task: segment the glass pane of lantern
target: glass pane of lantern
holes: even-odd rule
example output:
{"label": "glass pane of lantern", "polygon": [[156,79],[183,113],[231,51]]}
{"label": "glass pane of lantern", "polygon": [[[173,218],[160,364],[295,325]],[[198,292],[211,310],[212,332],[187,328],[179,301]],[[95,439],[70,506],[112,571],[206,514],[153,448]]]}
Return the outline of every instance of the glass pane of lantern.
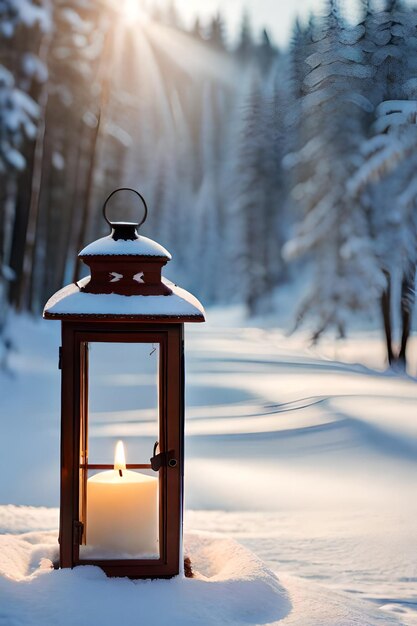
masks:
{"label": "glass pane of lantern", "polygon": [[158,474],[147,468],[128,467],[132,465],[149,465],[154,445],[159,439],[159,344],[145,343],[118,343],[94,342],[87,345],[85,358],[88,363],[88,396],[85,400],[85,411],[87,418],[81,430],[80,487],[80,520],[84,523],[83,543],[80,547],[80,559],[151,559],[159,558],[159,485]]}

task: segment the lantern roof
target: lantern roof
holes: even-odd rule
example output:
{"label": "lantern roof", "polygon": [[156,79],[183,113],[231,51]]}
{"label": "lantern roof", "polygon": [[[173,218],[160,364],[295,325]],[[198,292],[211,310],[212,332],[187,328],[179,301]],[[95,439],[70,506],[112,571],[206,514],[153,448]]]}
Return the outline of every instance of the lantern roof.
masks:
{"label": "lantern roof", "polygon": [[182,322],[204,322],[204,310],[201,304],[194,296],[162,276],[162,268],[171,259],[171,255],[163,246],[148,238],[138,234],[137,230],[146,218],[147,210],[145,200],[137,191],[128,189],[139,196],[145,206],[145,215],[141,223],[123,222],[109,222],[105,212],[107,202],[116,191],[111,194],[104,204],[103,213],[112,230],[111,234],[99,239],[85,247],[78,256],[90,267],[91,275],[60,290],[49,299],[44,308],[44,317],[50,319],[77,320],[81,319],[112,320]]}
{"label": "lantern roof", "polygon": [[164,278],[162,283],[171,289],[171,293],[165,296],[155,295],[142,295],[126,296],[115,293],[107,294],[85,293],[82,288],[89,282],[90,276],[65,287],[52,296],[45,305],[44,317],[48,319],[93,318],[116,318],[143,321],[155,321],[162,318],[174,318],[166,321],[176,321],[199,322],[204,321],[204,309],[199,301],[190,293]]}

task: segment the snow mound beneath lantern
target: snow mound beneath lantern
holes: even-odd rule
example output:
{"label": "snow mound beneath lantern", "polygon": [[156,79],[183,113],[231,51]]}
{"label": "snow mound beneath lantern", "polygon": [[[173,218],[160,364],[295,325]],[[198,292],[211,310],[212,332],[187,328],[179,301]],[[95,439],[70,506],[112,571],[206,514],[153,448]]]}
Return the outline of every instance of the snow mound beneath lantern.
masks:
{"label": "snow mound beneath lantern", "polygon": [[[275,575],[253,554],[232,540],[196,535],[187,535],[185,552],[191,559],[195,575],[191,580],[180,576],[170,580],[136,581],[119,578],[107,578],[99,567],[84,566],[69,570],[52,570],[51,566],[58,553],[57,532],[44,530],[18,534],[0,534],[0,624],[25,626],[107,626],[121,624],[125,626],[160,626],[168,624],[186,626],[256,624],[274,623],[285,617],[292,608],[286,592]],[[41,513],[38,523],[41,527],[45,525]],[[18,519],[22,511],[15,507]],[[7,516],[10,520],[10,507]],[[27,512],[33,518],[32,511]]]}
{"label": "snow mound beneath lantern", "polygon": [[[51,566],[58,553],[56,522],[59,509],[53,509],[8,505],[0,507],[0,527],[4,534],[0,534],[0,624],[7,626],[201,626],[351,626],[377,626],[381,624],[405,624],[390,610],[398,610],[387,605],[380,610],[374,609],[364,602],[327,589],[310,581],[286,575],[278,578],[259,558],[235,541],[206,533],[190,533],[185,536],[185,554],[190,557],[195,577],[190,579],[179,576],[170,580],[131,580],[123,578],[107,578],[99,567],[84,566],[69,570],[53,570]],[[32,523],[34,530],[22,533]]]}

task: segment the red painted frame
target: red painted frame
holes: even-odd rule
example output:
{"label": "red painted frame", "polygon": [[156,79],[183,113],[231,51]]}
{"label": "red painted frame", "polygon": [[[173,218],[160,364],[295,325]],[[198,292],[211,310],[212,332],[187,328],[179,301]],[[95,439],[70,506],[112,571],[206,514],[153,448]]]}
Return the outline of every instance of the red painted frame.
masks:
{"label": "red painted frame", "polygon": [[[60,566],[65,568],[83,564],[99,565],[110,576],[127,576],[134,578],[171,577],[179,573],[182,541],[184,435],[184,382],[183,323],[158,324],[134,322],[96,321],[62,321],[62,336],[61,473],[60,544]],[[176,467],[165,466],[160,469],[160,511],[159,516],[160,558],[149,560],[124,560],[80,559],[79,551],[80,493],[80,438],[88,404],[88,368],[86,352],[82,346],[93,341],[137,343],[160,343],[159,389],[160,433],[160,452],[175,450]]]}

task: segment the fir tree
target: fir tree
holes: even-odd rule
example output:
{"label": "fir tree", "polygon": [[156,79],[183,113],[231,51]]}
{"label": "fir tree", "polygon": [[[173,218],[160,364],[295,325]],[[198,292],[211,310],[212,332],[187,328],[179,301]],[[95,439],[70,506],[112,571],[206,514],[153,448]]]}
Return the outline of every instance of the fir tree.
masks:
{"label": "fir tree", "polygon": [[[406,96],[416,98],[415,79],[415,39],[413,35],[417,25],[416,13],[405,8],[399,1],[388,1],[383,12],[367,13],[368,38],[371,63],[376,67],[377,84],[370,89],[370,96],[378,106],[376,123],[372,126],[371,138],[362,145],[364,161],[350,182],[350,187],[365,208],[374,240],[379,265],[386,279],[385,287],[381,295],[381,308],[386,340],[388,360],[390,364],[396,363],[404,368],[414,297],[415,270],[417,258],[415,248],[417,239],[416,220],[417,191],[414,185],[414,174],[416,163],[416,139],[414,127],[415,103],[402,100]],[[401,311],[401,338],[399,350],[395,348],[391,316],[393,304]],[[400,294],[400,303],[392,302],[393,294]]]}
{"label": "fir tree", "polygon": [[314,264],[315,277],[311,292],[299,311],[299,322],[309,313],[314,315],[315,322],[314,339],[318,339],[325,330],[334,327],[340,336],[344,336],[349,312],[369,309],[370,293],[376,298],[382,280],[375,261],[363,211],[346,195],[345,184],[347,173],[354,171],[359,143],[364,133],[362,113],[365,102],[362,95],[363,83],[372,77],[372,71],[366,64],[360,45],[364,32],[363,26],[349,27],[344,24],[334,0],[327,3],[327,13],[314,30],[312,51],[306,61],[310,69],[304,80],[306,94],[302,100],[301,122],[304,126],[305,144],[294,158],[294,166],[304,168],[304,177],[293,190],[293,196],[304,209],[304,218],[297,226],[295,238],[285,245],[286,255],[293,258],[307,253]]}
{"label": "fir tree", "polygon": [[[381,308],[385,331],[388,360],[390,364],[396,364],[404,368],[406,363],[406,352],[411,326],[411,320],[414,302],[414,290],[417,259],[417,187],[415,183],[415,169],[417,165],[417,131],[416,126],[417,106],[415,101],[385,101],[377,109],[377,119],[374,127],[375,135],[361,146],[365,158],[364,163],[350,180],[350,190],[368,209],[378,263],[386,278],[386,284],[381,296]],[[400,301],[396,304],[401,314],[401,336],[399,349],[395,349],[392,324],[393,293],[399,293]]]}
{"label": "fir tree", "polygon": [[224,21],[222,16],[219,11],[212,19],[209,25],[207,33],[207,40],[214,49],[221,50],[225,50],[226,46],[225,39],[225,30]]}
{"label": "fir tree", "polygon": [[237,224],[241,239],[240,249],[236,251],[239,264],[237,268],[242,277],[241,289],[249,314],[258,313],[263,306],[270,305],[269,299],[273,289],[279,282],[282,270],[282,261],[280,253],[282,243],[283,209],[285,202],[285,190],[281,174],[281,156],[278,142],[279,98],[274,86],[270,91],[263,85],[259,74],[255,73],[250,86],[237,159],[236,198]]}
{"label": "fir tree", "polygon": [[50,16],[45,7],[29,0],[25,4],[15,0],[0,0],[0,32],[3,45],[0,58],[0,180],[2,189],[0,201],[0,344],[0,352],[7,351],[11,347],[5,336],[5,330],[10,289],[16,283],[17,277],[13,264],[13,225],[21,219],[20,212],[15,200],[20,188],[19,177],[28,168],[29,162],[28,156],[36,136],[41,111],[36,98],[38,89],[32,89],[32,83],[37,85],[46,79],[45,68],[37,54],[37,44],[44,34],[50,30]]}
{"label": "fir tree", "polygon": [[194,24],[190,32],[190,34],[198,40],[203,40],[202,28],[201,26],[200,19],[197,17],[194,22]]}
{"label": "fir tree", "polygon": [[276,48],[271,43],[269,35],[266,29],[263,29],[261,38],[261,42],[257,49],[257,57],[259,65],[263,73],[267,74],[271,67],[276,57],[278,52]]}
{"label": "fir tree", "polygon": [[240,34],[238,43],[236,48],[236,52],[237,58],[240,62],[245,63],[249,61],[252,56],[254,45],[252,34],[252,30],[249,13],[246,11],[244,11],[242,16]]}

